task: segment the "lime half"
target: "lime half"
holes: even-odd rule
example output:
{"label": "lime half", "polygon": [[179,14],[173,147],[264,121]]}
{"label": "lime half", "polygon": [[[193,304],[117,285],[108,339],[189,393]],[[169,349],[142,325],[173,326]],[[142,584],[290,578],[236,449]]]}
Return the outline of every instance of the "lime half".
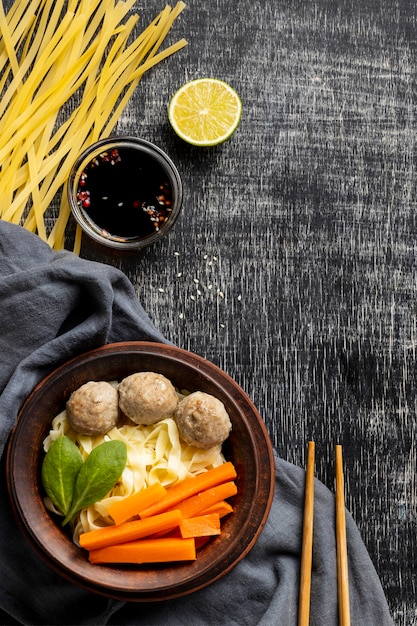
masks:
{"label": "lime half", "polygon": [[222,80],[210,78],[201,78],[185,83],[173,96],[168,107],[168,116],[171,124],[176,134],[188,143],[198,146],[212,146],[220,144],[232,136],[240,122],[242,109],[242,105],[240,97],[232,87]]}

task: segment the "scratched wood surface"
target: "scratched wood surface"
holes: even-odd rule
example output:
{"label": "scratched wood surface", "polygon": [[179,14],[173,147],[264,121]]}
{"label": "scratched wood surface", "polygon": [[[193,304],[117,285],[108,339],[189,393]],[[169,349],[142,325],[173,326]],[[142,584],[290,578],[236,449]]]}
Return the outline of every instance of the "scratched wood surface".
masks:
{"label": "scratched wood surface", "polygon": [[[417,625],[416,361],[417,345],[417,213],[416,198],[417,8],[412,0],[292,0],[262,1],[193,0],[174,28],[172,38],[186,35],[189,47],[144,78],[118,127],[118,132],[138,135],[163,147],[176,162],[183,178],[185,196],[183,212],[174,230],[164,242],[138,257],[107,255],[86,241],[81,254],[117,265],[127,273],[151,318],[170,340],[217,363],[238,381],[258,406],[281,457],[304,467],[308,439],[317,441],[317,476],[333,490],[335,442],[344,444],[347,502],[380,576],[396,625]],[[184,81],[208,75],[228,80],[239,92],[245,105],[241,126],[231,141],[215,149],[193,149],[172,136],[165,111],[169,98]],[[137,3],[144,24],[155,15],[155,1]]]}

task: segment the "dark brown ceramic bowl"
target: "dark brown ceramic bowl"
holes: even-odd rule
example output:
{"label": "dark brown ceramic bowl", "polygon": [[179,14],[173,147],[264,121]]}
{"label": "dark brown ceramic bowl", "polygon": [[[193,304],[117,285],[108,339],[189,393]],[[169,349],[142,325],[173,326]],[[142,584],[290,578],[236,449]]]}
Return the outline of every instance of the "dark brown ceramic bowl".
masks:
{"label": "dark brown ceramic bowl", "polygon": [[[60,367],[44,379],[31,393],[21,410],[8,447],[7,462],[7,482],[12,505],[17,520],[27,540],[48,565],[68,580],[93,592],[117,599],[133,601],[158,601],[186,595],[210,584],[228,573],[253,547],[266,521],[272,501],[274,486],[274,467],[272,447],[263,422],[255,407],[239,386],[225,373],[216,366],[196,355],[175,347],[149,342],[127,342],[104,346],[75,358]],[[164,374],[180,389],[200,390],[213,394],[224,403],[232,421],[232,432],[224,447],[225,456],[235,464],[238,476],[237,480],[238,492],[234,500],[234,512],[222,521],[222,533],[200,549],[196,561],[189,563],[152,566],[105,566],[89,564],[87,552],[76,546],[45,507],[40,479],[40,468],[43,455],[42,443],[49,430],[52,418],[63,409],[71,392],[89,380],[115,380],[141,370],[155,371]]]}

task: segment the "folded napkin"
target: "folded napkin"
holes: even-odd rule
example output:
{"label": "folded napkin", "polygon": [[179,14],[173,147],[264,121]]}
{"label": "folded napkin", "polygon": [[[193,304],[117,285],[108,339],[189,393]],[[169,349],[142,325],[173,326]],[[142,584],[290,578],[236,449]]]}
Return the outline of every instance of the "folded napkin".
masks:
{"label": "folded napkin", "polygon": [[[276,457],[276,486],[274,502],[266,525],[254,548],[227,576],[202,590],[183,598],[157,603],[124,603],[86,592],[57,575],[39,558],[21,535],[12,517],[6,490],[3,458],[0,485],[0,624],[55,625],[105,624],[159,626],[273,625],[292,626],[297,624],[297,613],[305,473],[302,469]],[[0,221],[0,311],[2,322],[0,333],[0,446],[3,451],[20,406],[36,383],[62,362],[89,349],[114,341],[135,340],[167,341],[155,328],[137,300],[134,289],[122,272],[109,266],[81,259],[67,251],[55,253],[36,236],[19,227]],[[335,540],[334,533],[334,495],[317,480],[315,490],[315,524],[310,624],[320,626],[338,625]],[[393,625],[378,577],[352,518],[347,512],[347,526],[352,626]]]}

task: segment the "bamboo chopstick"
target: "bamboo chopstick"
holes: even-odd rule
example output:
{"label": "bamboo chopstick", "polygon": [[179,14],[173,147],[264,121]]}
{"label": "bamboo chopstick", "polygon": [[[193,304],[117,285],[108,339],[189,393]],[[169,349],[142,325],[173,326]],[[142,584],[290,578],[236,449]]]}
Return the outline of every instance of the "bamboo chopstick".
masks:
{"label": "bamboo chopstick", "polygon": [[[315,443],[311,440],[308,444],[308,451],[305,488],[303,526],[299,599],[298,626],[308,626],[310,615],[312,555],[314,508],[314,477]],[[335,445],[336,518],[337,577],[339,614],[339,626],[350,626],[350,612],[346,531],[344,485],[343,468],[342,445]]]}
{"label": "bamboo chopstick", "polygon": [[336,482],[336,534],[337,556],[337,570],[338,590],[339,612],[339,622],[340,626],[350,626],[349,584],[348,579],[348,571],[347,548],[346,535],[345,514],[343,469],[342,446],[337,444],[335,448]]}
{"label": "bamboo chopstick", "polygon": [[308,444],[308,453],[306,474],[305,493],[303,528],[302,550],[301,561],[301,576],[300,580],[299,603],[298,626],[308,626],[309,623],[310,609],[311,578],[312,558],[313,528],[314,508],[314,469],[315,447],[314,442],[310,441]]}

